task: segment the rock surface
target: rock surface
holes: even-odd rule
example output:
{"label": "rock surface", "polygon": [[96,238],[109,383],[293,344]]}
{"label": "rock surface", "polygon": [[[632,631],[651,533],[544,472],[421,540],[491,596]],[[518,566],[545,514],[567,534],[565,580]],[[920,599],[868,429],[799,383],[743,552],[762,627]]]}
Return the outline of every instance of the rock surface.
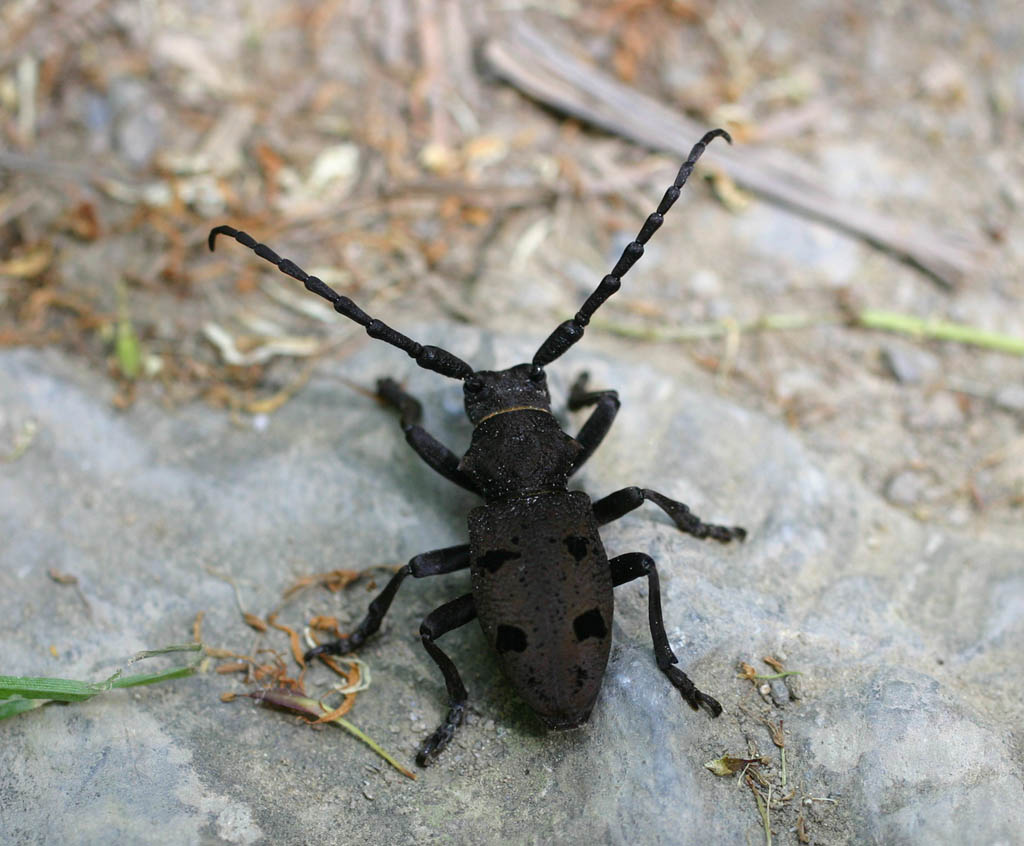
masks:
{"label": "rock surface", "polygon": [[[726,707],[716,722],[690,711],[655,668],[646,620],[646,584],[618,588],[613,652],[600,699],[588,726],[570,733],[546,733],[503,681],[475,623],[442,640],[471,689],[471,719],[436,765],[410,783],[341,731],[311,731],[246,699],[221,704],[220,693],[247,690],[238,679],[214,673],[25,714],[0,723],[0,838],[8,842],[136,842],[548,843],[571,831],[575,843],[763,843],[763,826],[752,791],[703,767],[722,754],[770,759],[761,769],[777,843],[795,843],[799,816],[813,843],[1014,843],[1024,828],[1021,802],[1023,689],[1015,670],[1024,638],[1023,533],[988,537],[922,525],[830,467],[779,424],[715,397],[686,390],[681,375],[616,363],[580,349],[550,369],[556,408],[577,369],[589,368],[595,387],[618,387],[624,404],[613,430],[578,481],[594,498],[629,484],[646,485],[687,503],[705,519],[747,526],[744,545],[703,544],[678,532],[656,507],[640,509],[602,531],[610,553],[647,550],[660,564],[667,630],[683,668]],[[141,402],[124,414],[111,409],[109,381],[51,350],[0,352],[0,427],[8,436],[33,419],[38,432],[21,457],[0,466],[0,628],[4,674],[102,679],[137,650],[188,640],[199,610],[206,644],[244,652],[289,648],[281,632],[258,635],[242,623],[229,577],[247,611],[262,615],[281,605],[280,621],[298,627],[313,614],[337,614],[344,629],[359,621],[370,597],[363,581],[337,595],[313,588],[282,604],[282,591],[313,571],[401,564],[414,553],[462,542],[472,498],[435,475],[412,455],[388,411],[337,381],[339,374],[366,385],[378,375],[399,374],[424,402],[428,428],[456,450],[468,442],[469,425],[459,418],[459,388],[371,344],[341,364],[323,363],[309,386],[259,429],[197,404],[173,413]],[[417,640],[418,620],[468,585],[459,574],[405,585],[380,633],[361,653],[373,670],[373,685],[359,697],[350,719],[410,766],[417,744],[444,714],[444,684]],[[489,338],[468,330],[428,326],[415,337],[449,346],[479,367],[506,366],[528,357],[537,342]],[[736,677],[741,660],[770,676],[766,654],[799,672],[799,698],[784,702],[778,688],[765,701],[751,682]],[[784,723],[785,765],[768,726]],[[50,569],[77,576],[78,588],[51,581]],[[318,669],[306,678],[312,689],[328,682]]]}

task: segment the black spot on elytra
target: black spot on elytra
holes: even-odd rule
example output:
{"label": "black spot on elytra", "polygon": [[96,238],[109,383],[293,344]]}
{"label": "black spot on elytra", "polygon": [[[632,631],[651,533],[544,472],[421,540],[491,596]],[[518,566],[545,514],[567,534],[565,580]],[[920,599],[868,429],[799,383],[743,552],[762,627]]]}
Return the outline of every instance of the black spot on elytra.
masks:
{"label": "black spot on elytra", "polygon": [[578,563],[586,556],[588,547],[588,538],[576,535],[572,535],[565,538],[565,544],[568,551]]}
{"label": "black spot on elytra", "polygon": [[500,624],[497,629],[496,642],[496,648],[499,654],[512,651],[515,652],[523,652],[527,646],[527,639],[526,634],[521,628],[504,624]]}
{"label": "black spot on elytra", "polygon": [[594,608],[574,618],[573,626],[577,641],[581,642],[591,637],[601,639],[607,636],[607,626],[599,609]]}
{"label": "black spot on elytra", "polygon": [[490,573],[495,573],[507,562],[521,557],[520,553],[508,550],[491,550],[477,558],[477,564],[483,567]]}
{"label": "black spot on elytra", "polygon": [[581,690],[585,682],[589,676],[588,672],[580,665],[574,665],[575,683],[575,687],[577,691]]}

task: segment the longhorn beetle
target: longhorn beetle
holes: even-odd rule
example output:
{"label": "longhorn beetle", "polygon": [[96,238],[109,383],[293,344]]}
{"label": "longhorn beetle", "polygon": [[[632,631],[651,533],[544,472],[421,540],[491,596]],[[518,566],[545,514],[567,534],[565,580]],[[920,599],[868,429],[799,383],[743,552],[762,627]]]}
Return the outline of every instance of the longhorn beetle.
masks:
{"label": "longhorn beetle", "polygon": [[667,513],[682,532],[723,542],[745,538],[745,529],[704,523],[686,506],[652,490],[631,485],[593,502],[585,492],[567,490],[568,479],[589,459],[609,430],[620,405],[616,390],[588,390],[586,372],[571,385],[568,409],[595,407],[575,438],[564,432],[551,412],[545,369],[579,340],[595,311],[619,289],[622,278],[644,252],[644,245],[659,228],[707,145],[716,137],[732,140],[723,129],[710,130],[693,148],[657,208],[575,316],[559,325],[541,345],[531,360],[501,371],[478,371],[443,348],[419,344],[363,311],[351,300],[245,233],[224,224],[211,230],[208,241],[211,251],[218,235],[228,235],[332,303],[335,311],[365,327],[367,333],[406,352],[419,366],[462,381],[466,414],[474,425],[470,448],[461,459],[421,427],[422,405],[390,378],[378,380],[377,395],[397,411],[408,444],[428,465],[450,481],[481,496],[486,503],[469,512],[469,543],[416,555],[390,579],[351,634],[307,651],[307,660],[318,654],[345,654],[358,648],[379,628],[402,582],[409,576],[420,578],[470,569],[472,590],[427,614],[420,627],[421,642],[444,676],[450,707],[442,724],[421,744],[416,763],[426,767],[447,746],[464,717],[468,694],[456,666],[436,643],[438,638],[478,617],[486,637],[515,690],[549,728],[568,729],[586,723],[594,705],[609,657],[614,587],[644,575],[649,584],[649,621],[657,665],[694,711],[702,707],[715,718],[723,711],[718,701],[698,689],[677,664],[663,623],[658,572],[651,556],[631,551],[608,560],[598,529],[650,501]]}

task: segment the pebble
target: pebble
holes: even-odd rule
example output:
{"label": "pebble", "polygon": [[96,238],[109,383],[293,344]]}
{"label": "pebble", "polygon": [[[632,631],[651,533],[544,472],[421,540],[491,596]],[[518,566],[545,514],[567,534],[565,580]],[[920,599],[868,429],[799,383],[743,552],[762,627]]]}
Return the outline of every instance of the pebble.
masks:
{"label": "pebble", "polygon": [[940,370],[941,365],[938,357],[924,349],[906,343],[893,341],[883,347],[882,354],[884,362],[890,373],[898,382],[905,384],[918,384],[931,380]]}
{"label": "pebble", "polygon": [[947,392],[939,392],[923,403],[915,403],[908,412],[906,424],[909,429],[920,431],[942,428],[954,428],[964,425],[964,416],[959,404],[954,396]]}
{"label": "pebble", "polygon": [[779,679],[774,679],[770,681],[770,695],[773,702],[777,707],[783,707],[790,701],[790,694],[784,679]]}
{"label": "pebble", "polygon": [[885,496],[892,504],[904,507],[911,507],[922,501],[931,482],[930,475],[920,471],[908,469],[894,474],[889,480],[885,489]]}
{"label": "pebble", "polygon": [[995,395],[994,400],[996,405],[1005,410],[1015,412],[1024,412],[1024,384],[1010,384],[1000,389]]}

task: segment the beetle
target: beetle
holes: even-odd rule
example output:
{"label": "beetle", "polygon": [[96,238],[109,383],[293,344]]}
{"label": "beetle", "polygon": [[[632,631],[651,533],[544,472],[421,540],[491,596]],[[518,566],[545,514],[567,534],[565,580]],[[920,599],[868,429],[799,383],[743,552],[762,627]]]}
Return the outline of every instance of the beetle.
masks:
{"label": "beetle", "polygon": [[422,644],[443,675],[449,700],[446,718],[420,746],[416,763],[426,767],[446,747],[464,718],[468,694],[456,666],[436,643],[441,636],[477,618],[516,694],[552,729],[570,729],[586,722],[596,701],[610,652],[614,587],[643,576],[648,579],[650,627],[657,665],[694,711],[703,708],[714,718],[723,711],[718,701],[698,688],[678,666],[664,627],[657,566],[646,552],[630,552],[608,559],[598,529],[648,502],[658,505],[685,534],[726,542],[745,539],[745,529],[702,522],[687,506],[650,489],[630,485],[593,502],[585,492],[568,490],[568,479],[590,458],[609,430],[621,403],[615,390],[589,390],[586,372],[573,383],[568,398],[569,410],[594,408],[574,438],[554,418],[544,369],[580,340],[594,312],[616,291],[673,204],[707,145],[718,136],[731,143],[728,133],[718,128],[705,134],[693,148],[657,208],[574,317],[560,324],[540,346],[531,361],[498,371],[476,370],[446,349],[418,343],[365,313],[351,300],[245,233],[224,224],[211,230],[208,241],[211,251],[218,235],[228,235],[332,303],[336,311],[363,326],[369,335],[405,351],[421,367],[462,381],[465,411],[474,426],[470,447],[461,459],[421,427],[422,405],[390,378],[377,381],[377,396],[397,412],[408,444],[434,471],[485,500],[468,515],[468,543],[416,555],[390,579],[351,634],[309,650],[305,657],[356,651],[378,629],[403,580],[470,570],[472,590],[427,614],[419,628]]}

